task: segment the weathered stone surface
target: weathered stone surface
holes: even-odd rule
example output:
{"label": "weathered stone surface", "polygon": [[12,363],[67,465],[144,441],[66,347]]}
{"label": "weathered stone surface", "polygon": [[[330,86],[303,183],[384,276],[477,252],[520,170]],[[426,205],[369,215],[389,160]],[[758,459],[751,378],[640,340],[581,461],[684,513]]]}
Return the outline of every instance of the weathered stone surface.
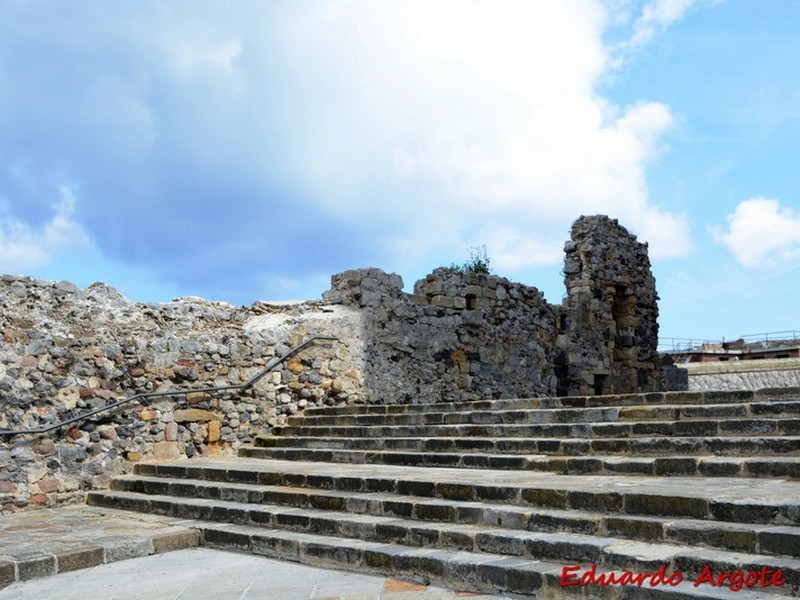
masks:
{"label": "weathered stone surface", "polygon": [[70,550],[65,550],[56,554],[57,566],[58,573],[62,573],[80,569],[87,568],[103,564],[104,558],[104,552],[102,547],[97,546],[93,547],[83,547]]}
{"label": "weathered stone surface", "polygon": [[[64,429],[49,454],[16,452],[10,467],[0,463],[0,480],[24,485],[52,477],[61,483],[52,491],[17,486],[0,510],[18,510],[33,502],[48,504],[79,500],[85,486],[101,486],[112,475],[130,470],[131,462],[155,457],[156,444],[177,444],[180,456],[234,451],[258,432],[284,425],[289,417],[310,408],[340,404],[384,403],[395,404],[551,395],[560,390],[633,391],[655,387],[658,378],[648,353],[654,334],[655,299],[645,248],[612,220],[595,217],[577,220],[567,255],[569,307],[550,305],[536,288],[488,275],[439,269],[415,284],[413,295],[402,292],[402,278],[373,268],[335,274],[324,300],[289,304],[258,303],[244,308],[190,297],[162,304],[130,302],[110,287],[98,283],[81,290],[70,284],[7,276],[0,278],[0,406],[0,428],[37,427],[147,391],[176,391],[175,396],[137,400],[115,410],[113,420],[100,426],[90,419]],[[191,390],[243,383],[274,359],[315,334],[334,336],[340,341],[311,346],[244,391],[230,390],[221,395]],[[0,451],[14,447],[18,440],[0,438]],[[595,292],[604,294],[598,305],[591,300]],[[596,386],[595,375],[608,379]]]}
{"label": "weathered stone surface", "polygon": [[562,366],[558,395],[639,392],[660,390],[664,386],[657,350],[658,324],[657,294],[645,244],[640,243],[616,221],[604,216],[579,218],[573,225],[570,240],[565,247],[566,256],[564,269],[567,294],[565,309],[560,316],[562,333],[569,341],[567,347],[574,350],[557,361]]}
{"label": "weathered stone surface", "polygon": [[207,441],[211,443],[219,441],[220,437],[220,421],[216,420],[212,420],[208,422]]}
{"label": "weathered stone surface", "polygon": [[0,588],[4,587],[9,584],[14,582],[16,577],[15,569],[15,565],[13,562],[2,560],[0,560]]}
{"label": "weathered stone surface", "polygon": [[17,577],[19,581],[26,581],[30,579],[52,575],[56,573],[57,566],[55,557],[51,554],[47,554],[32,552],[25,555],[17,556]]}
{"label": "weathered stone surface", "polygon": [[174,419],[176,423],[195,422],[207,422],[215,419],[216,415],[210,411],[192,408],[190,409],[179,409],[174,412]]}
{"label": "weathered stone surface", "polygon": [[153,445],[153,458],[157,460],[169,460],[177,458],[183,454],[178,442],[163,441],[165,442],[155,442]]}

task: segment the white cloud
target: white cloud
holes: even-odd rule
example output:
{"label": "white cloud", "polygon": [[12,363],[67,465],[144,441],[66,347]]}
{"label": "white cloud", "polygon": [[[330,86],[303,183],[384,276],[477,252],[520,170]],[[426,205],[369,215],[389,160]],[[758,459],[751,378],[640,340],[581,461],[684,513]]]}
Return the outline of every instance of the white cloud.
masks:
{"label": "white cloud", "polygon": [[[616,105],[600,92],[604,76],[614,69],[612,49],[602,43],[614,16],[602,0],[433,0],[426,2],[349,0],[340,2],[256,3],[235,12],[213,2],[185,12],[137,4],[126,13],[100,4],[91,18],[78,13],[68,18],[44,8],[26,18],[38,27],[12,27],[9,45],[21,58],[35,56],[30,77],[3,79],[19,102],[2,114],[15,116],[4,126],[16,134],[0,138],[0,152],[12,157],[30,151],[17,140],[34,140],[35,165],[61,164],[86,193],[80,200],[98,247],[118,259],[146,265],[169,279],[197,282],[211,268],[239,287],[243,271],[279,272],[291,247],[293,272],[301,281],[323,269],[355,266],[364,261],[391,269],[414,269],[421,261],[458,260],[467,247],[486,244],[498,269],[522,270],[560,262],[570,223],[581,214],[607,213],[651,243],[652,257],[682,256],[692,248],[685,217],[654,206],[648,197],[646,174],[674,120],[669,106],[654,101]],[[87,235],[67,210],[48,227],[33,228],[11,218],[2,224],[2,255],[19,268],[48,261],[55,243]],[[653,3],[625,33],[663,28],[683,14],[678,4]],[[220,231],[236,231],[236,243],[206,243]],[[173,225],[178,222],[192,233],[176,245]],[[73,35],[58,36],[68,24]],[[18,32],[38,31],[34,38]]]}
{"label": "white cloud", "polygon": [[654,260],[671,259],[685,257],[693,251],[694,245],[689,232],[688,216],[684,214],[677,215],[664,211],[657,207],[649,207],[637,230],[640,240],[649,242],[649,257]]}
{"label": "white cloud", "polygon": [[[292,120],[292,138],[287,141],[290,169],[315,201],[328,210],[351,215],[365,214],[407,222],[414,238],[435,246],[442,223],[463,231],[461,246],[488,243],[501,265],[523,268],[560,260],[560,248],[569,223],[579,215],[600,212],[621,218],[630,228],[649,234],[659,257],[683,255],[691,246],[684,218],[649,206],[645,178],[646,165],[658,155],[660,138],[674,122],[668,105],[652,102],[616,107],[595,92],[596,84],[609,65],[608,49],[601,44],[607,16],[600,3],[590,0],[542,2],[483,2],[371,3],[325,4],[304,12],[291,40],[295,70],[320,76],[324,94],[291,99],[303,106],[304,119]],[[653,20],[660,22],[674,14],[663,7]],[[376,180],[383,190],[370,188]]]}
{"label": "white cloud", "polygon": [[639,46],[648,43],[655,35],[683,17],[686,12],[695,4],[697,0],[655,0],[644,7],[640,16],[634,24],[634,32],[629,44],[633,46]]}
{"label": "white cloud", "polygon": [[614,25],[624,25],[632,20],[633,22],[630,28],[630,33],[623,41],[616,44],[613,49],[615,56],[612,62],[615,67],[619,66],[626,54],[636,51],[645,46],[671,26],[683,19],[690,10],[698,5],[705,4],[716,5],[725,0],[652,0],[644,4],[637,16],[633,17],[630,4],[625,0],[605,0],[610,14],[610,19]]}
{"label": "white cloud", "polygon": [[[492,267],[499,272],[507,272],[533,266],[551,265],[563,260],[563,252],[558,244],[558,240],[548,239],[540,239],[537,234],[524,235],[512,229],[499,229],[487,233],[487,246],[492,262]],[[563,240],[560,241],[563,246]]]}
{"label": "white cloud", "polygon": [[81,225],[72,218],[75,202],[74,192],[67,187],[61,187],[61,198],[53,207],[55,213],[50,221],[38,228],[32,227],[14,216],[0,213],[0,270],[17,273],[48,264],[59,254],[84,251],[90,247],[89,237]]}
{"label": "white cloud", "polygon": [[800,258],[800,212],[783,206],[775,199],[753,198],[740,203],[732,214],[727,216],[727,231],[719,226],[711,227],[710,231],[716,243],[725,246],[743,266],[754,268],[778,267],[788,262]]}

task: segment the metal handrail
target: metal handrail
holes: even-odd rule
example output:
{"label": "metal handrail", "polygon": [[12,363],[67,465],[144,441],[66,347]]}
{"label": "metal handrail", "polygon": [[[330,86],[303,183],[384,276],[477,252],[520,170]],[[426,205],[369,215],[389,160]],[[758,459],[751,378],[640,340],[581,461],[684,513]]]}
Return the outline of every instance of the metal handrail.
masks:
{"label": "metal handrail", "polygon": [[105,411],[110,411],[124,404],[140,399],[169,396],[184,396],[190,393],[210,393],[224,391],[247,389],[256,383],[274,368],[312,343],[319,340],[338,341],[337,337],[323,336],[313,336],[274,360],[261,371],[242,384],[233,384],[225,386],[220,386],[200,388],[192,388],[184,390],[172,390],[156,392],[148,392],[136,394],[113,403],[99,407],[60,422],[36,429],[10,430],[0,430],[0,436],[9,436],[25,434],[35,434],[44,433],[77,422]]}
{"label": "metal handrail", "polygon": [[750,348],[758,343],[771,344],[782,342],[794,344],[800,343],[800,330],[787,330],[781,331],[743,335],[736,338],[722,341],[697,338],[682,338],[660,337],[658,347],[659,353],[683,353],[701,351],[704,346],[713,345],[721,346],[726,343],[734,343],[741,340]]}

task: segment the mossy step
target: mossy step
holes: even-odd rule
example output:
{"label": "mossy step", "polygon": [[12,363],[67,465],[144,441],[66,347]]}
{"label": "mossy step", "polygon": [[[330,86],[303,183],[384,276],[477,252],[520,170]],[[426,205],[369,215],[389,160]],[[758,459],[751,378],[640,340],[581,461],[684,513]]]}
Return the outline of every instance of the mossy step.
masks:
{"label": "mossy step", "polygon": [[762,402],[731,403],[700,405],[661,404],[653,405],[613,406],[581,408],[520,408],[469,410],[454,410],[392,413],[340,414],[330,411],[320,410],[290,417],[287,422],[288,427],[322,427],[361,426],[365,427],[398,426],[454,425],[463,424],[477,425],[619,423],[646,421],[675,421],[703,419],[790,417],[800,415],[800,401],[766,401]]}
{"label": "mossy step", "polygon": [[[607,586],[591,585],[578,590],[561,586],[565,565],[505,556],[423,548],[409,548],[388,544],[291,532],[271,531],[239,525],[209,525],[202,527],[204,544],[212,547],[237,549],[271,557],[361,572],[374,572],[414,578],[420,581],[480,592],[500,592],[517,594],[521,596],[567,600],[583,595],[599,600],[722,600],[731,598],[731,590],[727,587],[694,586],[690,577],[676,586],[657,586],[613,585]],[[791,591],[784,587],[785,594],[772,593],[773,588],[755,591],[744,589],[736,592],[736,600],[776,600],[786,598]]]}
{"label": "mossy step", "polygon": [[698,545],[734,551],[800,557],[800,527],[759,525],[683,519],[622,515],[583,510],[563,510],[475,501],[461,501],[453,498],[466,491],[458,486],[444,492],[449,498],[438,499],[379,492],[363,493],[305,488],[215,482],[198,480],[135,476],[125,476],[112,481],[112,490],[140,494],[196,498],[261,505],[270,504],[288,507],[328,510],[395,518],[415,519],[421,521],[439,521],[553,533],[560,532],[621,537],[640,541]]}
{"label": "mossy step", "polygon": [[[409,450],[419,452],[461,452],[475,450],[503,453],[556,453],[578,455],[597,452],[650,453],[655,445],[657,453],[677,449],[689,452],[700,452],[704,450],[718,454],[726,451],[751,448],[773,454],[800,454],[800,435],[783,435],[753,431],[737,431],[736,435],[698,432],[692,435],[678,436],[655,435],[584,437],[471,435],[354,436],[348,437],[318,435],[278,436],[261,435],[256,438],[254,444],[258,448],[316,448],[362,450]],[[765,429],[754,426],[754,430]],[[800,434],[800,420],[798,430]]]}
{"label": "mossy step", "polygon": [[800,589],[800,560],[756,554],[733,553],[720,550],[707,551],[703,566],[699,565],[701,550],[687,545],[641,542],[602,536],[566,533],[548,533],[459,524],[450,522],[422,522],[393,517],[353,514],[345,512],[264,505],[245,504],[225,501],[120,492],[96,492],[91,495],[90,503],[97,505],[203,521],[215,521],[318,535],[344,537],[368,542],[389,543],[411,548],[422,547],[430,549],[510,556],[546,562],[593,564],[605,570],[655,571],[662,565],[667,565],[669,570],[678,570],[696,577],[704,566],[716,571],[729,570],[732,564],[736,567],[767,566],[771,571],[781,570],[791,589]]}
{"label": "mossy step", "polygon": [[568,476],[546,473],[477,469],[457,469],[384,465],[336,464],[249,459],[240,459],[138,464],[135,468],[136,475],[197,479],[204,481],[274,485],[359,492],[384,492],[421,497],[491,502],[566,510],[600,510],[613,514],[687,518],[758,524],[800,525],[800,483],[786,480],[764,480],[741,478],[635,477],[603,475]]}
{"label": "mossy step", "polygon": [[[711,438],[653,438],[570,440],[546,439],[440,438],[399,438],[376,440],[354,439],[351,445],[342,440],[314,440],[297,448],[276,439],[273,447],[242,447],[239,452],[242,457],[346,463],[389,464],[399,465],[566,471],[569,467],[568,461],[572,460],[575,467],[580,464],[591,470],[602,470],[602,457],[613,455],[632,460],[657,456],[666,457],[676,455],[683,456],[695,461],[710,457],[746,457],[757,460],[769,457],[800,458],[800,437],[715,437]],[[689,464],[686,460],[684,466],[674,465],[670,469],[689,474],[685,469],[698,468],[700,463]]]}
{"label": "mossy step", "polygon": [[[717,415],[712,418],[693,418],[689,420],[656,420],[610,423],[604,422],[596,423],[480,424],[414,425],[373,425],[368,427],[339,425],[315,426],[306,425],[275,427],[271,436],[256,436],[255,445],[262,445],[260,439],[275,437],[332,438],[364,437],[368,432],[370,438],[419,437],[492,437],[501,438],[538,437],[573,438],[616,437],[623,438],[659,436],[684,437],[726,435],[800,435],[800,418],[795,418],[793,414],[781,413],[777,416],[766,418],[758,417],[742,418],[738,416],[727,418]],[[794,407],[800,415],[800,401]]]}
{"label": "mossy step", "polygon": [[[523,456],[505,455],[492,456],[486,455],[479,459],[473,459],[474,455],[461,456],[448,453],[442,455],[438,460],[449,461],[443,464],[425,455],[421,458],[417,455],[399,451],[396,456],[386,460],[386,464],[407,464],[422,465],[433,461],[439,466],[475,466],[469,461],[478,460],[495,468],[504,468],[539,471],[574,475],[591,474],[621,474],[655,476],[678,476],[776,478],[800,479],[800,456],[749,456],[685,455],[674,454],[654,456],[628,456],[616,454],[606,454],[578,452],[574,455],[527,455]],[[274,453],[260,448],[242,448],[239,455],[253,458],[274,457]],[[319,441],[320,446],[333,446]],[[276,448],[283,449],[284,444],[278,444]],[[365,462],[371,464],[369,458],[365,456]],[[308,456],[305,452],[296,458]],[[315,444],[307,444],[310,449]]]}
{"label": "mossy step", "polygon": [[739,390],[735,391],[679,392],[655,392],[651,393],[596,396],[548,397],[503,399],[491,399],[457,402],[394,404],[359,404],[330,407],[317,407],[306,409],[307,415],[324,414],[394,414],[420,412],[435,412],[485,410],[498,410],[532,408],[577,408],[666,404],[683,405],[697,405],[739,403],[758,401],[783,401],[800,400],[800,388],[771,388],[754,391]]}

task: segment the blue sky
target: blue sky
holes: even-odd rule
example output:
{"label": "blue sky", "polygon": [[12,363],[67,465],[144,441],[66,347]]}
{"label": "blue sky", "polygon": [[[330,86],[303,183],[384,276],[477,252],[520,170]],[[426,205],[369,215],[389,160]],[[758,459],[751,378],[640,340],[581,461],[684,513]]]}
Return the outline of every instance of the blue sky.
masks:
{"label": "blue sky", "polygon": [[73,2],[0,0],[0,271],[87,284],[104,280],[134,300],[161,301],[188,294],[237,303],[319,297],[333,272],[371,265],[402,274],[408,287],[435,267],[466,261],[470,247],[486,245],[495,273],[541,288],[551,303],[562,299],[562,247],[572,221],[582,214],[610,214],[648,243],[661,299],[661,335],[667,337],[719,339],[754,333],[799,329],[800,185],[800,2],[737,0],[338,1],[212,2]]}

